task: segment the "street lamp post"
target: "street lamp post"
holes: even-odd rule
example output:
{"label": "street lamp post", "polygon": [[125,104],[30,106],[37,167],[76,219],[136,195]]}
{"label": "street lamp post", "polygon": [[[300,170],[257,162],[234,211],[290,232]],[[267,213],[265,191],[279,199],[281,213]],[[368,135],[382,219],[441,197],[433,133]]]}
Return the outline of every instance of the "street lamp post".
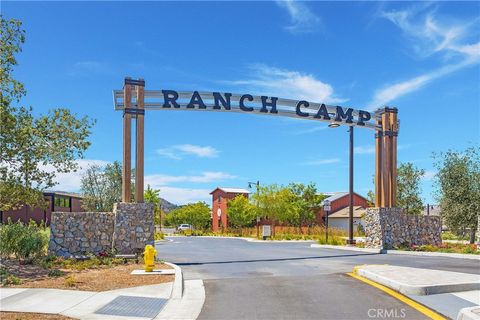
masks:
{"label": "street lamp post", "polygon": [[[354,160],[353,156],[354,148],[354,127],[350,125],[349,132],[349,236],[346,244],[352,245],[356,244],[353,238],[353,191],[354,176],[353,178],[354,170]],[[335,128],[340,125],[334,121],[327,126],[331,128]]]}
{"label": "street lamp post", "polygon": [[256,202],[257,210],[256,224],[256,228],[257,238],[259,237],[259,224],[260,218],[258,215],[258,202],[259,186],[259,182],[258,180],[255,182],[248,182],[248,188],[252,188],[252,185],[255,184],[256,186],[256,190],[257,198]]}
{"label": "street lamp post", "polygon": [[330,209],[331,211],[330,201],[328,200],[324,200],[324,205],[323,207],[325,215],[326,234],[326,242],[328,245],[328,216]]}
{"label": "street lamp post", "polygon": [[350,125],[349,134],[350,132],[349,155],[349,238],[346,244],[352,245],[356,244],[353,238],[353,188],[354,179],[353,174],[354,170],[353,166],[354,166],[353,156],[354,146],[353,148],[354,142],[354,127]]}

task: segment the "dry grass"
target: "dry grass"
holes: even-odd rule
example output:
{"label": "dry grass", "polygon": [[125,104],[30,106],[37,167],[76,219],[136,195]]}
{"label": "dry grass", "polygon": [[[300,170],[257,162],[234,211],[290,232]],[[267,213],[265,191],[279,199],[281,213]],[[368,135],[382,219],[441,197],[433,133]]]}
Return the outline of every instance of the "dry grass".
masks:
{"label": "dry grass", "polygon": [[0,319],[3,320],[65,320],[74,319],[60,315],[49,314],[29,313],[7,312],[6,312],[0,312]]}
{"label": "dry grass", "polygon": [[[103,291],[131,287],[156,284],[174,281],[174,275],[130,275],[131,271],[138,269],[143,269],[144,264],[127,264],[115,266],[110,268],[92,269],[79,271],[63,269],[64,275],[57,277],[50,277],[46,276],[27,278],[23,278],[23,283],[18,285],[12,285],[8,287],[39,288],[48,288],[93,291]],[[156,266],[157,269],[172,269],[168,265],[157,263]]]}

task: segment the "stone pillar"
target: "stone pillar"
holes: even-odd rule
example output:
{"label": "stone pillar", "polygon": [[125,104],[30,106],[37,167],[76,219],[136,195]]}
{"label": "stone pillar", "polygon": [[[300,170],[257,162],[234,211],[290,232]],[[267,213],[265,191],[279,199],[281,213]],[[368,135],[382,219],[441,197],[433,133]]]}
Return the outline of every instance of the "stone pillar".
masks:
{"label": "stone pillar", "polygon": [[147,203],[116,203],[114,206],[114,211],[115,219],[113,239],[113,247],[116,252],[120,254],[131,254],[143,251],[145,245],[154,243],[154,205]]}
{"label": "stone pillar", "polygon": [[404,214],[400,208],[368,208],[365,215],[365,223],[366,247],[373,248],[391,249],[396,247],[405,245],[409,246],[414,245],[437,245],[441,244],[441,221],[440,217],[434,216],[423,216]]}
{"label": "stone pillar", "polygon": [[369,248],[383,248],[384,244],[384,241],[382,224],[380,220],[380,212],[381,208],[367,208],[367,210],[364,218],[365,220],[365,235],[366,237],[365,246]]}

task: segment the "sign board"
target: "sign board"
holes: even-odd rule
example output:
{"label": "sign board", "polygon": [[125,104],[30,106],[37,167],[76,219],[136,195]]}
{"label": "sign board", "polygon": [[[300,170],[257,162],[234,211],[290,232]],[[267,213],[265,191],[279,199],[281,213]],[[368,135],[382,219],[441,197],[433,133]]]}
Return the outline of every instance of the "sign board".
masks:
{"label": "sign board", "polygon": [[136,134],[135,159],[136,168],[135,181],[135,200],[143,203],[144,169],[144,118],[146,110],[180,110],[247,113],[253,114],[290,117],[325,122],[330,126],[347,125],[351,127],[357,126],[376,130],[375,139],[376,158],[375,173],[375,207],[396,207],[397,171],[397,140],[399,128],[398,109],[393,107],[383,107],[373,112],[342,106],[332,105],[304,100],[304,98],[298,100],[281,98],[272,96],[257,96],[246,93],[238,94],[226,92],[177,91],[169,89],[151,90],[144,90],[145,82],[142,78],[137,80],[126,77],[122,90],[113,90],[114,109],[123,111],[123,157],[122,180],[122,202],[131,202],[132,142],[132,119],[136,122]]}
{"label": "sign board", "polygon": [[222,212],[220,208],[217,210],[217,216],[220,218],[222,214]]}
{"label": "sign board", "polygon": [[[352,126],[360,126],[377,130],[381,129],[375,122],[377,115],[365,110],[356,110],[350,107],[334,106],[303,100],[296,100],[265,96],[256,96],[249,94],[238,94],[230,93],[189,91],[185,92],[173,90],[144,90],[145,97],[144,110],[163,110],[220,111],[263,114],[292,117],[326,122],[331,123],[346,124]],[[114,100],[115,110],[125,110],[124,94],[123,90],[114,90]],[[132,103],[133,108],[136,103]]]}
{"label": "sign board", "polygon": [[325,200],[324,202],[324,206],[323,207],[324,211],[330,211],[331,209],[330,201],[329,200]]}
{"label": "sign board", "polygon": [[262,236],[265,237],[270,237],[271,235],[271,226],[269,225],[263,225],[262,228]]}

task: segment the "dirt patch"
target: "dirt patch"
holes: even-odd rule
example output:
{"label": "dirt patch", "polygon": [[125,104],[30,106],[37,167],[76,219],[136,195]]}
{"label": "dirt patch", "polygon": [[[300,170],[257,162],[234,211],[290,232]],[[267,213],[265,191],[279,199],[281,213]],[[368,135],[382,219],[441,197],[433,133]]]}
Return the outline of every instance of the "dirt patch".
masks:
{"label": "dirt patch", "polygon": [[[24,272],[22,277],[16,270],[9,269],[10,272],[23,280],[21,285],[10,285],[7,287],[26,288],[48,288],[78,290],[89,291],[104,291],[146,285],[150,285],[174,281],[174,275],[131,275],[130,273],[136,269],[143,269],[144,264],[126,264],[116,266],[109,268],[91,269],[79,271],[67,269],[62,269],[63,275],[56,277],[48,277],[48,271],[38,266],[30,265],[30,272]],[[172,269],[170,266],[160,263],[156,263],[156,269]],[[40,269],[35,271],[35,268]],[[21,268],[26,266],[19,266]]]}
{"label": "dirt patch", "polygon": [[60,315],[49,314],[29,313],[7,312],[6,312],[0,312],[0,319],[5,320],[65,320],[74,319]]}
{"label": "dirt patch", "polygon": [[44,279],[48,277],[49,270],[34,264],[20,264],[19,261],[15,260],[6,259],[2,259],[0,265],[8,270],[8,272],[22,280],[30,281],[31,280],[39,280]]}

